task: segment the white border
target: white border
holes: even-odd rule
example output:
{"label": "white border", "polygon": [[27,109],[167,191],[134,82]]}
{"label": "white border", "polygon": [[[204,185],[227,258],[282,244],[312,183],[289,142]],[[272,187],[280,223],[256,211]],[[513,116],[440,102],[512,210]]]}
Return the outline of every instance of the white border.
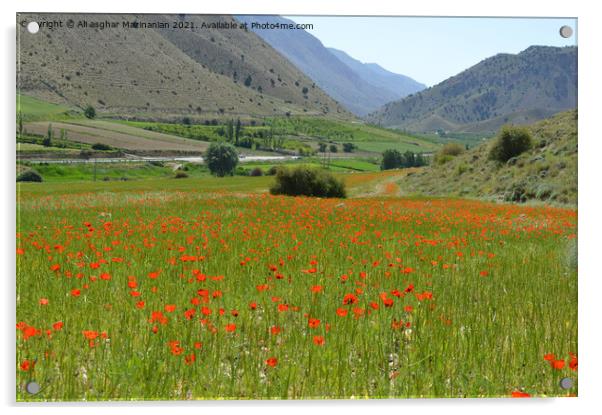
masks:
{"label": "white border", "polygon": [[[172,410],[179,412],[260,413],[303,413],[326,410],[353,413],[376,411],[388,414],[400,413],[505,414],[509,412],[592,413],[595,407],[602,408],[601,395],[602,357],[600,352],[601,280],[599,257],[600,238],[602,234],[600,208],[599,164],[602,159],[602,129],[600,77],[602,73],[600,58],[601,20],[593,1],[541,1],[507,0],[495,2],[468,0],[389,2],[384,1],[330,0],[279,1],[275,0],[201,1],[192,3],[180,0],[153,3],[146,0],[104,0],[99,2],[58,0],[44,1],[2,1],[2,36],[3,54],[0,65],[3,95],[0,100],[3,136],[0,140],[2,147],[2,188],[4,192],[2,236],[0,240],[0,263],[5,271],[2,275],[2,319],[0,369],[0,392],[4,413],[29,413],[41,411],[47,414],[98,414],[113,410],[136,413],[157,414]],[[15,140],[15,14],[20,12],[105,12],[159,13],[306,14],[388,15],[579,17],[579,35],[579,275],[579,398],[537,400],[517,399],[446,400],[352,401],[246,401],[177,403],[79,404],[17,405],[14,401],[14,315],[15,311],[14,288],[15,213]]]}

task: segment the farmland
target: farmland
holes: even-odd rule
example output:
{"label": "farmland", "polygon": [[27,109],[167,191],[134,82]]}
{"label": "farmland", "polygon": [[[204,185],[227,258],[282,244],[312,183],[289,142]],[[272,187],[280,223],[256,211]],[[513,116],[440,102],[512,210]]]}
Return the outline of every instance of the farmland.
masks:
{"label": "farmland", "polygon": [[[352,197],[346,200],[271,196],[266,193],[272,177],[191,178],[184,180],[162,178],[127,181],[19,184],[17,236],[17,400],[47,400],[265,398],[331,398],[561,396],[577,394],[577,385],[567,392],[559,387],[560,379],[568,376],[577,381],[577,327],[576,210],[491,203],[458,199],[400,198],[395,184],[405,172],[343,174]],[[32,378],[43,386],[38,396],[27,395],[23,387]]]}

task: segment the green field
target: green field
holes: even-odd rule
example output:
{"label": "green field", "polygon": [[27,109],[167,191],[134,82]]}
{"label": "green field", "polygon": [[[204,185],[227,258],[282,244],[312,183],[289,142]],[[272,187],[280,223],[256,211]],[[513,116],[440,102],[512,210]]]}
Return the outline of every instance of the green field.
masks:
{"label": "green field", "polygon": [[[576,210],[496,204],[462,200],[390,197],[389,184],[381,194],[344,200],[268,196],[266,192],[273,178],[236,176],[222,179],[202,177],[179,180],[164,178],[129,181],[18,184],[17,287],[17,400],[91,400],[245,398],[488,397],[527,394],[534,396],[560,396],[577,393],[577,386],[566,392],[559,387],[561,377],[577,378],[577,323]],[[404,171],[343,174],[353,196],[358,190],[397,179]],[[33,377],[44,386],[37,396],[26,395],[23,385]]]}
{"label": "green field", "polygon": [[17,114],[22,114],[23,120],[26,121],[49,120],[58,120],[76,117],[76,110],[67,106],[54,104],[50,103],[31,97],[25,95],[17,94],[17,100],[16,104]]}

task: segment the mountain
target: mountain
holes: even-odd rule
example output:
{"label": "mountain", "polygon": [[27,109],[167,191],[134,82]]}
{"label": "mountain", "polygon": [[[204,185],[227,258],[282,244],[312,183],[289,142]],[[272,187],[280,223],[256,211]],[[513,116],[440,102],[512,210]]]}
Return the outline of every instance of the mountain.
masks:
{"label": "mountain", "polygon": [[383,68],[379,65],[375,63],[364,63],[353,58],[343,51],[329,47],[328,50],[363,79],[370,84],[378,88],[382,88],[392,92],[396,97],[397,100],[425,89],[426,85],[420,83],[407,76],[391,72]]}
{"label": "mountain", "polygon": [[578,151],[577,110],[571,110],[540,121],[528,127],[534,139],[534,145],[532,149],[505,163],[500,163],[487,159],[491,142],[486,142],[463,153],[441,165],[434,163],[417,173],[409,174],[400,185],[405,192],[427,195],[473,197],[509,201],[523,201],[534,200],[573,205],[577,204],[577,155]]}
{"label": "mountain", "polygon": [[472,67],[430,88],[398,101],[387,104],[382,108],[366,117],[368,121],[379,125],[419,132],[431,132],[439,130],[455,132],[493,132],[505,123],[528,124],[563,110],[571,109],[577,107],[577,47],[556,47],[532,46],[518,54],[499,54],[484,60]]}
{"label": "mountain", "polygon": [[296,24],[292,21],[279,16],[235,16],[239,21],[247,23],[252,30],[283,55],[308,76],[314,80],[316,84],[350,111],[359,116],[363,116],[379,108],[386,103],[397,99],[403,95],[403,90],[391,89],[382,83],[383,75],[371,76],[365,67],[360,74],[343,62],[317,39],[305,30],[287,30],[263,28],[253,28],[252,23],[282,25]]}
{"label": "mountain", "polygon": [[[53,103],[82,107],[92,104],[99,113],[164,118],[186,114],[192,117],[210,117],[222,115],[243,116],[263,116],[291,114],[322,115],[343,118],[353,118],[350,114],[325,93],[311,80],[257,35],[247,30],[222,28],[237,22],[230,16],[176,15],[110,15],[56,14],[51,18],[65,22],[74,20],[76,28],[57,27],[50,29],[44,27],[34,36],[18,24],[18,92]],[[50,16],[28,13],[18,15],[18,20],[45,22]],[[195,29],[170,29],[175,24],[194,24]],[[78,27],[81,22],[86,22],[87,27]],[[123,28],[124,21],[131,28]]]}

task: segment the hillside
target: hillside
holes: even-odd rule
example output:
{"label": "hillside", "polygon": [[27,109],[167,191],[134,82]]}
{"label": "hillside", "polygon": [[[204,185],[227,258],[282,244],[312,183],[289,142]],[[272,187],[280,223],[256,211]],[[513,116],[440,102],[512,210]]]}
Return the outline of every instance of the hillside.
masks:
{"label": "hillside", "polygon": [[533,149],[503,164],[488,160],[489,141],[458,156],[454,159],[442,165],[433,165],[425,168],[420,172],[408,175],[399,185],[407,193],[417,193],[426,195],[474,197],[510,201],[536,200],[573,205],[577,204],[577,110],[559,113],[548,119],[540,121],[530,127],[535,143]]}
{"label": "hillside", "polygon": [[[19,25],[17,33],[19,46],[17,92],[48,102],[81,108],[92,104],[101,114],[127,116],[135,115],[168,118],[172,116],[210,117],[217,115],[242,115],[269,116],[286,114],[323,115],[346,118],[352,116],[315,85],[312,81],[254,33],[245,30],[201,28],[202,24],[230,23],[235,22],[231,16],[173,15],[103,15],[101,21],[97,15],[78,15],[58,14],[51,17],[65,22],[71,19],[75,22],[88,21],[88,28],[42,28],[38,34],[32,35]],[[163,29],[162,25],[170,26],[174,22],[189,22],[195,25],[195,29]],[[18,20],[34,20],[42,22],[49,19],[49,15],[19,14]],[[133,23],[150,23],[152,27],[122,28],[123,21]],[[93,28],[89,26],[95,22],[106,26]]]}
{"label": "hillside", "polygon": [[376,124],[418,132],[432,132],[440,130],[455,132],[493,132],[505,123],[526,124],[548,117],[557,112],[575,108],[577,103],[577,47],[555,47],[532,46],[518,54],[499,54],[485,60],[453,77],[446,80],[435,86],[398,101],[390,103],[367,117],[368,121]]}
{"label": "hillside", "polygon": [[[251,29],[288,59],[308,76],[314,80],[316,84],[350,111],[359,116],[363,116],[379,108],[386,103],[400,98],[401,93],[374,82],[369,82],[361,75],[338,58],[315,37],[304,30]],[[283,24],[295,23],[290,20],[277,16],[235,16],[239,21],[249,23],[249,28],[252,22],[262,23]]]}
{"label": "hillside", "polygon": [[383,68],[379,65],[375,63],[364,63],[350,56],[343,51],[333,48],[327,49],[338,58],[342,62],[350,68],[366,82],[373,85],[378,88],[383,88],[393,93],[397,100],[425,89],[426,85],[422,84],[407,76],[391,72]]}

